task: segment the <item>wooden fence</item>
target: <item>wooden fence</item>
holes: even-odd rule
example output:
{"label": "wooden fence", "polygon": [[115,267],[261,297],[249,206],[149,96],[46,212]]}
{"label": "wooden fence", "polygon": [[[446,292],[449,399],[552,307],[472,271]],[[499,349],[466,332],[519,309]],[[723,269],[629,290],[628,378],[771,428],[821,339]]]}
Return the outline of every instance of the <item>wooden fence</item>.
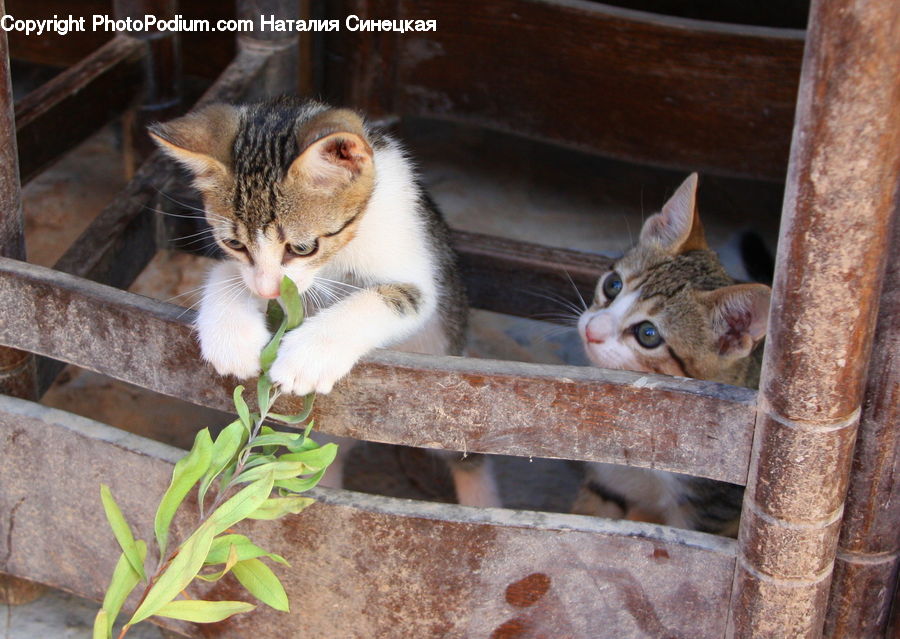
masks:
{"label": "wooden fence", "polygon": [[[324,432],[374,441],[478,452],[624,463],[714,478],[748,486],[738,541],[646,524],[568,515],[469,508],[318,489],[319,504],[298,516],[253,527],[252,535],[297,567],[282,573],[295,612],[260,611],[209,627],[171,623],[190,636],[434,637],[870,637],[886,633],[897,580],[900,512],[897,498],[900,286],[898,203],[900,164],[900,6],[892,0],[814,0],[808,30],[804,32],[676,19],[575,0],[507,0],[464,5],[449,0],[315,3],[258,0],[238,2],[237,16],[438,18],[437,33],[327,33],[301,49],[291,34],[240,34],[235,58],[201,100],[234,100],[302,88],[312,66],[328,96],[380,116],[449,118],[635,161],[773,180],[788,177],[760,392],[708,382],[598,369],[375,352],[316,405],[316,424]],[[181,99],[177,36],[137,40],[122,33],[13,106],[7,65],[0,83],[0,391],[0,561],[3,573],[100,598],[116,556],[95,494],[100,481],[108,482],[134,521],[152,521],[153,496],[162,493],[178,450],[34,403],[66,362],[204,406],[228,409],[229,383],[203,367],[183,309],[124,291],[160,247],[151,208],[178,177],[170,163],[151,155],[119,197],[101,212],[52,270],[25,263],[19,183],[126,108],[136,124],[176,109]],[[510,296],[510,281],[533,286],[567,270],[581,289],[590,290],[605,258],[458,231],[454,238],[474,306],[523,316],[542,310],[541,300]],[[175,0],[116,0],[117,15],[175,15]],[[532,69],[527,83],[511,80],[510,67]],[[225,598],[230,588],[221,581],[208,594]],[[682,127],[661,127],[661,109]],[[281,398],[279,410],[290,413],[292,398]],[[9,56],[3,32],[0,57]]]}

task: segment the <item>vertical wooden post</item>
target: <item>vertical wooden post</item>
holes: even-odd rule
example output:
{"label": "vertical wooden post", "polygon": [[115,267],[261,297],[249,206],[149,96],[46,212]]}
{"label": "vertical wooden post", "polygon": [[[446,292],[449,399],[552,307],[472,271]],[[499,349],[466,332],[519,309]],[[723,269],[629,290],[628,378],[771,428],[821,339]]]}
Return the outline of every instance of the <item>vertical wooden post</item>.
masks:
{"label": "vertical wooden post", "polygon": [[897,528],[900,523],[900,391],[900,249],[900,221],[895,213],[894,228],[889,245],[894,247],[886,270],[855,454],[837,555],[825,629],[826,637],[875,637],[884,633],[888,620],[900,563],[900,535]]}
{"label": "vertical wooden post", "polygon": [[[155,148],[146,131],[146,126],[153,121],[165,120],[179,113],[182,99],[182,64],[180,46],[180,34],[176,31],[129,32],[125,35],[146,41],[149,53],[145,59],[145,83],[143,99],[136,112],[125,123],[125,134],[129,139],[137,157],[131,158],[130,174]],[[176,16],[178,9],[178,0],[114,0],[113,6],[115,19],[141,19],[146,15],[154,15],[163,20],[171,20]]]}
{"label": "vertical wooden post", "polygon": [[900,85],[897,81],[900,54],[896,39],[900,26],[900,5],[894,0],[814,0],[811,10],[787,180],[769,330],[760,388],[758,413],[741,529],[728,630],[733,637],[819,637],[822,631],[874,327],[900,167]]}
{"label": "vertical wooden post", "polygon": [[[23,218],[14,115],[14,102],[11,85],[8,44],[6,32],[0,29],[0,256],[25,260],[25,251]],[[0,393],[28,399],[37,399],[37,381],[34,355],[11,348],[0,347]],[[0,573],[0,601],[10,605],[25,603],[39,596],[44,590],[43,586]],[[0,0],[0,16],[5,15],[5,1]]]}
{"label": "vertical wooden post", "polygon": [[[237,0],[237,15],[239,19],[253,20],[254,26],[253,32],[239,33],[237,37],[239,49],[251,49],[264,50],[271,54],[263,82],[249,98],[258,99],[282,94],[297,95],[300,88],[300,74],[298,70],[299,56],[299,38],[296,31],[277,31],[269,27],[263,28],[262,19],[273,17],[280,20],[296,20],[300,18],[301,3],[297,0]],[[304,3],[304,19],[309,17],[308,3]]]}

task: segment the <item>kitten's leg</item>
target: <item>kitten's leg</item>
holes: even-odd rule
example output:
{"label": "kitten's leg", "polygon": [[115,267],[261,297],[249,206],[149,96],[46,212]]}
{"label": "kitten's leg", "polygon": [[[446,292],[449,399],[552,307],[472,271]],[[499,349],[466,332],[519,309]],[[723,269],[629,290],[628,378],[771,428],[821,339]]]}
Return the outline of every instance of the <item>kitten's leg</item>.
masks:
{"label": "kitten's leg", "polygon": [[272,379],[294,395],[304,395],[311,392],[329,393],[335,382],[348,373],[354,364],[364,355],[375,348],[382,347],[408,336],[419,328],[434,309],[434,303],[424,295],[421,288],[411,284],[386,284],[358,291],[307,320],[298,328],[286,335],[270,372]]}
{"label": "kitten's leg", "polygon": [[468,506],[485,507],[502,507],[502,502],[493,470],[493,461],[489,456],[480,454],[470,454],[460,459],[460,453],[451,451],[441,451],[439,456],[447,460],[453,479],[458,503]]}
{"label": "kitten's leg", "polygon": [[265,323],[262,300],[253,296],[240,279],[240,275],[235,265],[229,262],[220,262],[212,268],[204,288],[196,323],[203,359],[211,363],[220,375],[233,375],[241,379],[255,376],[260,371],[259,354],[271,337]]}

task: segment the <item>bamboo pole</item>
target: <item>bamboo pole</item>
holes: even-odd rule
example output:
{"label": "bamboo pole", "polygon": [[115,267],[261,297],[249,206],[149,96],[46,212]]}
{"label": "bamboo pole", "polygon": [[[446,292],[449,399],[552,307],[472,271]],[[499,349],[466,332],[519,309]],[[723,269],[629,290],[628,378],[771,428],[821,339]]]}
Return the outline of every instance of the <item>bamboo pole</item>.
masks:
{"label": "bamboo pole", "polygon": [[897,82],[900,54],[895,35],[900,31],[900,5],[894,0],[814,0],[811,11],[787,181],[769,329],[732,596],[729,637],[821,637],[863,392],[893,211],[896,207],[897,177],[900,166],[900,87]]}

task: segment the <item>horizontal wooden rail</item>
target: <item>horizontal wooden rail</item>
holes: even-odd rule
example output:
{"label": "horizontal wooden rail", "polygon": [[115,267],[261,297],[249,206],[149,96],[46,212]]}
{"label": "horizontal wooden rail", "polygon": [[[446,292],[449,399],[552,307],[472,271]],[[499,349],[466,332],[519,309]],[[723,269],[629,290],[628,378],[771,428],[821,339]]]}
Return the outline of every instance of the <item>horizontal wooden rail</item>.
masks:
{"label": "horizontal wooden rail", "polygon": [[147,51],[141,41],[119,35],[78,63],[62,72],[17,102],[15,112],[21,179],[25,183],[47,165],[76,146],[108,122],[126,110],[141,95],[143,59]]}
{"label": "horizontal wooden rail", "polygon": [[[289,615],[264,607],[215,626],[201,628],[163,620],[189,636],[227,639],[286,636],[313,639],[340,637],[597,637],[598,627],[609,637],[657,637],[722,638],[734,559],[733,540],[653,525],[580,516],[470,508],[322,489],[313,492],[319,501],[301,514],[276,521],[244,522],[237,528],[268,550],[284,555],[292,567],[275,566],[294,609]],[[153,539],[152,524],[156,499],[164,490],[180,451],[96,422],[25,401],[0,396],[0,443],[5,459],[0,468],[0,571],[100,600],[117,557],[115,540],[105,521],[99,497],[99,483],[107,483],[140,539]],[[189,588],[190,596],[229,600],[245,596],[230,576],[215,584]],[[189,519],[176,520],[174,539],[183,538]]]}
{"label": "horizontal wooden rail", "polygon": [[501,0],[477,3],[435,0],[383,3],[360,0],[327,3],[328,17],[343,20],[351,13],[363,19],[433,19],[438,23],[435,31],[392,33],[342,30],[325,34],[325,92],[328,99],[357,106],[371,113],[393,113],[460,120],[636,162],[781,181],[786,169],[803,46],[803,31],[745,26],[676,18],[622,9],[584,0]]}
{"label": "horizontal wooden rail", "polygon": [[[328,395],[319,398],[315,414],[317,427],[324,432],[374,441],[462,451],[602,461],[635,465],[703,476],[739,484],[745,483],[755,409],[755,391],[709,382],[587,367],[555,366],[375,351]],[[192,315],[185,309],[33,265],[3,258],[0,262],[0,343],[65,361],[165,394],[228,411],[234,379],[218,377],[201,364],[190,322]],[[298,398],[281,398],[280,412],[299,410]]]}

